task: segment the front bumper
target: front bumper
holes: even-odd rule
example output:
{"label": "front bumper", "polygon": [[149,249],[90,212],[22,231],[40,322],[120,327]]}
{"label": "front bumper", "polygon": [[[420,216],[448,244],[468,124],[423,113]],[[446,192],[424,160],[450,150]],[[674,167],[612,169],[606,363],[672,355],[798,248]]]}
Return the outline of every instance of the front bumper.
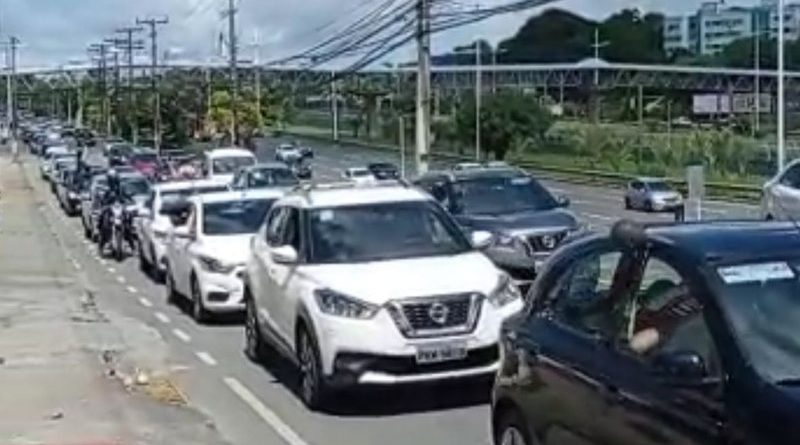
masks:
{"label": "front bumper", "polygon": [[200,288],[201,297],[206,310],[213,313],[231,313],[240,312],[245,309],[243,282],[239,276],[243,268],[238,268],[229,274],[222,274],[205,271],[198,271],[196,274]]}
{"label": "front bumper", "polygon": [[[485,299],[481,302],[480,317],[474,329],[468,334],[423,338],[408,338],[402,335],[388,310],[382,309],[370,320],[356,320],[322,314],[315,306],[313,315],[324,376],[333,385],[344,386],[360,384],[374,385],[431,382],[481,376],[493,373],[498,367],[497,343],[501,325],[504,320],[520,311],[524,305],[520,299],[499,308]],[[417,363],[417,348],[435,346],[444,344],[456,344],[466,349],[468,355],[462,359],[433,363]]]}
{"label": "front bumper", "polygon": [[674,211],[679,209],[683,207],[684,205],[683,201],[653,201],[653,210],[658,211]]}

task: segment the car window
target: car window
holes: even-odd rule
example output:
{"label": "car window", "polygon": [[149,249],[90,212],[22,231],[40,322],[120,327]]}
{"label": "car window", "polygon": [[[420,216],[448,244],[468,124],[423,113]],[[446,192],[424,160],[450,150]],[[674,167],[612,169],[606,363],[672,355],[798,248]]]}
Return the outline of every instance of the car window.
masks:
{"label": "car window", "polygon": [[291,245],[298,252],[300,252],[301,241],[300,220],[300,213],[298,209],[289,207],[285,210],[284,224],[282,224],[281,245]]}
{"label": "car window", "polygon": [[622,255],[619,251],[610,250],[602,250],[584,255],[567,268],[546,297],[557,320],[587,334],[600,335],[610,340],[615,337],[623,323],[618,306],[623,303],[614,302],[611,290],[615,274]]}
{"label": "car window", "polygon": [[268,245],[272,247],[279,247],[282,242],[282,234],[283,222],[285,218],[287,210],[285,207],[272,209],[267,218],[266,240]]}
{"label": "car window", "polygon": [[800,164],[796,164],[788,169],[783,175],[780,182],[784,185],[793,188],[800,189]]}
{"label": "car window", "polygon": [[626,345],[626,349],[644,360],[649,360],[668,352],[694,352],[700,355],[713,375],[719,373],[719,361],[712,337],[703,316],[703,308],[694,288],[683,279],[677,271],[659,258],[650,258],[643,273],[641,282],[629,307],[626,337],[620,344]]}

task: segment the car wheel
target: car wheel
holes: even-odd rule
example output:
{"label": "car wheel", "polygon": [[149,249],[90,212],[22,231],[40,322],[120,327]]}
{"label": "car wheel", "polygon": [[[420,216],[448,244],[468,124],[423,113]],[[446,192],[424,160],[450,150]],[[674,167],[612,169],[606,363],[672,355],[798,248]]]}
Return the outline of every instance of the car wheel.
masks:
{"label": "car wheel", "polygon": [[494,435],[494,445],[536,445],[537,443],[532,440],[529,434],[524,426],[524,422],[519,414],[514,410],[509,410],[502,414],[496,425]]}
{"label": "car wheel", "polygon": [[86,239],[91,240],[92,238],[92,233],[88,226],[86,225],[85,220],[82,219],[82,223],[84,232],[84,235]]}
{"label": "car wheel", "polygon": [[192,303],[192,315],[195,321],[200,324],[206,323],[210,319],[209,314],[204,305],[198,281],[197,281],[196,277],[192,276],[190,284]]}
{"label": "car wheel", "polygon": [[624,208],[627,210],[631,210],[632,208],[631,202],[629,198],[626,197],[624,201]]}
{"label": "car wheel", "polygon": [[649,200],[645,202],[645,211],[649,212],[653,212],[653,203]]}
{"label": "car wheel", "polygon": [[165,275],[159,267],[158,264],[158,260],[155,251],[155,247],[151,244],[149,248],[150,259],[151,269],[151,276],[154,281],[158,283],[163,283],[165,279]]}
{"label": "car wheel", "polygon": [[300,390],[303,401],[309,409],[316,411],[324,409],[328,391],[323,378],[320,358],[316,343],[306,327],[302,327],[298,335],[298,360],[300,368]]}
{"label": "car wheel", "polygon": [[144,254],[142,243],[138,243],[138,249],[137,247],[139,263],[139,268],[145,275],[150,276],[151,274],[152,265],[147,259]]}
{"label": "car wheel", "polygon": [[267,357],[268,347],[263,338],[259,325],[257,317],[257,310],[254,302],[248,291],[246,291],[245,299],[246,303],[245,328],[245,353],[248,358],[255,363],[264,363]]}
{"label": "car wheel", "polygon": [[167,265],[165,271],[165,279],[166,299],[169,304],[176,304],[178,300],[178,294],[172,274],[169,265]]}

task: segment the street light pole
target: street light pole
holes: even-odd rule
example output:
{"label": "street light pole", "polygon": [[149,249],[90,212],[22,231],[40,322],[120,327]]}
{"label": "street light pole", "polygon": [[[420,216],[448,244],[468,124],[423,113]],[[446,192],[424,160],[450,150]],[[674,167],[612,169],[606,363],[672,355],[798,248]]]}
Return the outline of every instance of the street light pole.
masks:
{"label": "street light pole", "polygon": [[761,38],[760,21],[760,15],[756,20],[756,27],[754,49],[755,78],[754,91],[754,113],[755,111],[753,130],[753,137],[760,131],[760,42]]}
{"label": "street light pole", "polygon": [[480,161],[481,157],[481,117],[482,81],[481,58],[481,43],[479,39],[475,43],[475,61],[476,65],[475,70],[476,81],[475,88],[476,113],[475,126],[476,131],[475,148],[475,157],[476,161]]}
{"label": "street light pole", "polygon": [[782,171],[785,164],[785,87],[784,81],[785,59],[784,49],[785,45],[784,20],[784,8],[785,0],[778,0],[778,93],[777,104],[778,108],[777,113],[777,151],[778,171]]}

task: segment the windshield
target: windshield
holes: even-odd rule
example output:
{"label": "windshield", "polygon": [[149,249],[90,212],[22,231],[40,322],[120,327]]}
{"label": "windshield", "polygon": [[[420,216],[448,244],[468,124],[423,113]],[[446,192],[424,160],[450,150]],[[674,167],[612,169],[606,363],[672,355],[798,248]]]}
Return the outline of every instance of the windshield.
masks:
{"label": "windshield", "polygon": [[211,203],[203,205],[203,232],[207,235],[232,235],[251,234],[257,232],[264,220],[266,214],[274,203],[275,199],[265,199],[263,200],[253,200]]}
{"label": "windshield", "polygon": [[250,166],[255,164],[255,159],[248,156],[239,156],[235,157],[230,157],[220,158],[213,160],[213,174],[232,174],[238,171],[240,168]]}
{"label": "windshield", "polygon": [[291,170],[287,169],[260,169],[252,172],[251,178],[252,184],[250,185],[256,187],[277,186],[289,186],[297,184],[299,182]]}
{"label": "windshield", "polygon": [[310,230],[311,234],[310,259],[311,263],[338,263],[361,262],[431,256],[455,255],[471,250],[471,245],[445,212],[431,202],[407,202],[315,209],[310,214]]}
{"label": "windshield", "polygon": [[371,176],[371,172],[367,170],[351,170],[348,175],[354,178],[358,178]]}
{"label": "windshield", "polygon": [[145,154],[137,154],[132,157],[132,161],[138,163],[156,163],[158,160],[158,155],[156,154],[152,154],[149,153]]}
{"label": "windshield", "polygon": [[757,371],[766,379],[772,382],[800,379],[800,336],[797,331],[800,324],[800,279],[800,259],[790,263],[784,262],[766,263],[770,269],[765,276],[763,269],[765,264],[739,265],[718,269],[725,282],[720,303],[731,322],[733,330],[744,353]]}
{"label": "windshield", "polygon": [[669,185],[664,182],[645,182],[646,186],[648,190],[655,192],[669,192],[673,190],[669,187]]}
{"label": "windshield", "polygon": [[131,178],[127,179],[123,178],[120,182],[121,193],[125,196],[130,197],[149,194],[150,190],[150,185],[148,181],[143,178]]}
{"label": "windshield", "polygon": [[536,181],[531,178],[522,176],[511,178],[485,178],[460,181],[454,185],[455,199],[451,206],[455,213],[472,214],[499,214],[532,211],[550,210],[557,207],[557,203],[550,193]]}

